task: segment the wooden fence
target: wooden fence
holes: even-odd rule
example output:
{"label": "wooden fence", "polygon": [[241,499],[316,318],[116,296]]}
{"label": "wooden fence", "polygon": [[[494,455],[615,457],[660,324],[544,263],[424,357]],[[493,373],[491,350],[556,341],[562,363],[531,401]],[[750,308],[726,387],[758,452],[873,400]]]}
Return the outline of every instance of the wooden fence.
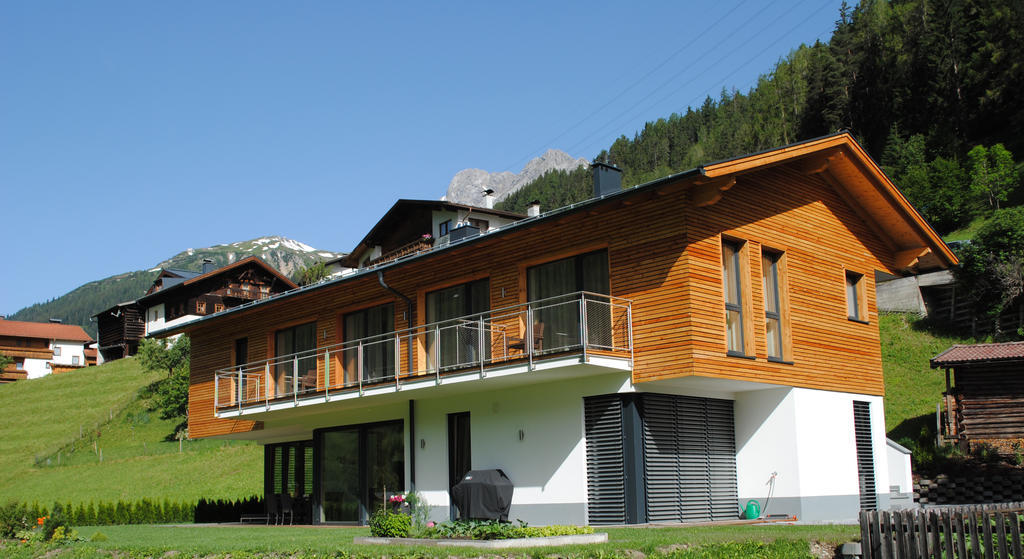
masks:
{"label": "wooden fence", "polygon": [[898,511],[862,511],[860,515],[861,545],[862,558],[868,559],[1023,559],[1021,535],[1024,529],[1024,502],[936,509],[921,509]]}

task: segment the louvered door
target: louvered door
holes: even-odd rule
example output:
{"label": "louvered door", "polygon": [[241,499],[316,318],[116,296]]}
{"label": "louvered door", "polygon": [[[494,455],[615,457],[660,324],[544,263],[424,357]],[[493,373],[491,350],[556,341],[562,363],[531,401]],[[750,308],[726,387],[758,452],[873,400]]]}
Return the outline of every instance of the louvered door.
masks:
{"label": "louvered door", "polygon": [[588,519],[590,524],[622,524],[626,522],[625,484],[622,418],[622,401],[619,394],[584,398],[588,503]]}
{"label": "louvered door", "polygon": [[644,473],[647,502],[647,521],[652,522],[692,522],[737,518],[738,512],[733,415],[733,402],[726,400],[651,394],[643,396],[644,452]]}

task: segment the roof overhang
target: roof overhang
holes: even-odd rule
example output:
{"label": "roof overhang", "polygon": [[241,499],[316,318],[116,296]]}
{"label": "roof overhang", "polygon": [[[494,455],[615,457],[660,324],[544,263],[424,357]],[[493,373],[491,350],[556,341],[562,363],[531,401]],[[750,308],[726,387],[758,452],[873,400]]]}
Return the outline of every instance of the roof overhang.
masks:
{"label": "roof overhang", "polygon": [[944,269],[957,264],[958,260],[951,250],[883,171],[849,133],[844,132],[771,150],[703,166],[700,170],[705,179],[696,181],[694,199],[699,204],[716,203],[723,193],[745,175],[779,165],[786,165],[806,175],[819,177],[834,188],[889,248],[893,252],[892,271],[896,273],[914,273]]}

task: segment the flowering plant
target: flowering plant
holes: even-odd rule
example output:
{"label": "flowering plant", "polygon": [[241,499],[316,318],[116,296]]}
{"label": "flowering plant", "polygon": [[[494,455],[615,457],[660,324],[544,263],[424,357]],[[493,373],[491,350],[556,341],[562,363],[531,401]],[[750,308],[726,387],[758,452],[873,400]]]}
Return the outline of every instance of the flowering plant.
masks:
{"label": "flowering plant", "polygon": [[395,504],[395,503],[399,504],[405,502],[405,496],[401,494],[394,494],[396,495],[392,495],[389,499],[389,502]]}

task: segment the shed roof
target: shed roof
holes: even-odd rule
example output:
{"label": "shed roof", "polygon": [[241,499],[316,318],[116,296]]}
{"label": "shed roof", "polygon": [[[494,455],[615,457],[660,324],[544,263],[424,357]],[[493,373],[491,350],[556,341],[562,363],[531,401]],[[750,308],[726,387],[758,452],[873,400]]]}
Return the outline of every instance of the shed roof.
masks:
{"label": "shed roof", "polygon": [[1024,341],[1019,342],[991,343],[960,345],[954,345],[930,360],[931,368],[946,367],[957,365],[988,362],[1024,360]]}
{"label": "shed roof", "polygon": [[87,334],[81,326],[68,324],[27,322],[7,320],[0,320],[0,336],[35,338],[51,340],[65,340],[89,342],[93,339]]}

